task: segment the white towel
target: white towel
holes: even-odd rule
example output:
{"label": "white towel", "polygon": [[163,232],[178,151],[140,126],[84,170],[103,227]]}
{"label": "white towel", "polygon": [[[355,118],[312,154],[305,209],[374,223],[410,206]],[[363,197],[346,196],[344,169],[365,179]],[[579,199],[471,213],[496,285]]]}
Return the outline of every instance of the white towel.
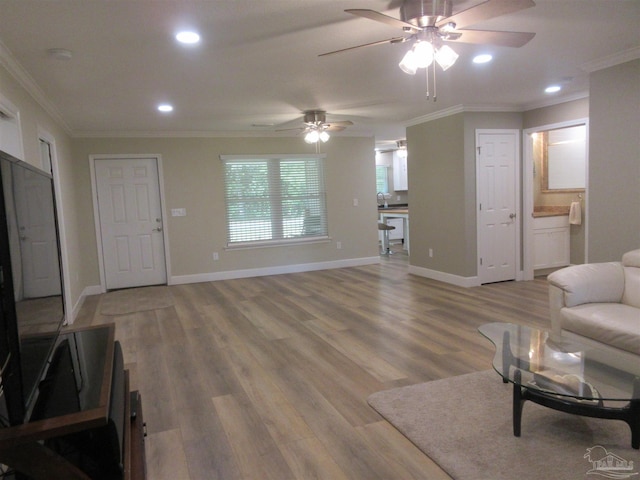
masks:
{"label": "white towel", "polygon": [[571,203],[570,207],[569,218],[569,223],[573,225],[581,225],[582,216],[581,209],[581,203],[576,201]]}

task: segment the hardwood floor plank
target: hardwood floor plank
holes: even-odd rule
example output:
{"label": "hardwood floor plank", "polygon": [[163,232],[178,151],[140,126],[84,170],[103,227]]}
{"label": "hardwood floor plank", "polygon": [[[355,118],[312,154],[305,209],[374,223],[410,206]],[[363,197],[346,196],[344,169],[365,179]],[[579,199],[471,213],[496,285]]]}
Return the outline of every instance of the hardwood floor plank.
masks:
{"label": "hardwood floor plank", "polygon": [[133,384],[141,391],[149,437],[148,445],[151,478],[248,480],[270,478],[376,480],[380,479],[449,480],[447,475],[366,404],[367,397],[376,391],[491,368],[494,346],[476,331],[485,322],[505,321],[549,329],[548,290],[546,279],[463,288],[408,274],[407,257],[400,254],[375,265],[167,287],[174,306],[124,315],[108,316],[100,314],[101,295],[86,298],[75,326],[115,323]]}
{"label": "hardwood floor plank", "polygon": [[227,435],[243,478],[250,479],[281,480],[294,479],[294,475],[262,423],[259,416],[248,402],[239,402],[237,397],[232,394],[213,398],[213,403]]}
{"label": "hardwood floor plank", "polygon": [[174,429],[148,435],[145,441],[146,445],[146,456],[147,478],[155,480],[164,480],[187,479],[190,477],[180,431],[179,429]]}
{"label": "hardwood floor plank", "polygon": [[452,480],[435,462],[425,455],[420,454],[419,449],[390,424],[384,420],[375,423],[356,428],[357,431],[388,464],[393,466],[395,473],[394,480],[407,479]]}

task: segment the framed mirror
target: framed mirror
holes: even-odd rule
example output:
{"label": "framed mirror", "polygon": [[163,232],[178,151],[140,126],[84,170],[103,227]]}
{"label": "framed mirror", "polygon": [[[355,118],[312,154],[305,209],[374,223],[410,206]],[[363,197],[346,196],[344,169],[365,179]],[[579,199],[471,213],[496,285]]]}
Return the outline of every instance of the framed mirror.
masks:
{"label": "framed mirror", "polygon": [[586,185],[586,157],[587,147],[586,143],[587,133],[585,124],[576,125],[543,131],[536,133],[536,140],[541,142],[542,163],[541,188],[542,192],[584,192]]}

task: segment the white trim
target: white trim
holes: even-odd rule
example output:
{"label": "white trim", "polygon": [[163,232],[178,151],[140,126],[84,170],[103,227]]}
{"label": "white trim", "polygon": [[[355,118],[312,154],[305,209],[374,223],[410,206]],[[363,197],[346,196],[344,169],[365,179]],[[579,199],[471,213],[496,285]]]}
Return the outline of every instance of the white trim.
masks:
{"label": "white trim", "polygon": [[465,288],[480,286],[480,281],[478,276],[468,277],[464,277],[453,274],[411,265],[409,265],[409,273],[419,276],[443,282]]}
{"label": "white trim", "polygon": [[375,264],[380,262],[379,256],[374,257],[367,257],[303,264],[299,264],[240,270],[236,270],[188,275],[175,276],[170,279],[169,284],[174,285],[236,279],[245,278],[295,273],[361,266]]}
{"label": "white trim", "polygon": [[522,245],[521,234],[522,222],[519,217],[522,217],[521,200],[521,162],[520,129],[475,129],[475,174],[476,200],[475,204],[476,218],[476,229],[477,251],[476,265],[479,282],[483,282],[479,272],[480,266],[480,258],[483,251],[481,243],[481,226],[479,216],[480,190],[480,180],[478,156],[477,149],[479,141],[479,136],[485,134],[498,134],[512,135],[515,143],[514,187],[516,223],[515,254],[515,281],[522,280],[521,271],[521,243]]}
{"label": "white trim", "polygon": [[71,325],[75,320],[77,313],[74,309],[71,297],[71,275],[69,263],[68,247],[65,228],[66,224],[65,218],[64,207],[61,196],[62,188],[60,181],[59,162],[55,137],[39,125],[37,126],[38,142],[43,141],[49,144],[49,148],[51,157],[51,174],[53,178],[56,212],[58,223],[58,231],[61,254],[63,290],[64,294],[64,305],[66,314],[65,319],[65,324]]}
{"label": "white trim", "polygon": [[8,48],[0,41],[0,65],[4,66],[12,77],[25,89],[46,112],[55,120],[57,124],[63,128],[67,134],[71,135],[73,133],[53,103],[49,101],[44,93],[27,71],[17,62]]}
{"label": "white trim", "polygon": [[[5,146],[1,149],[19,159],[25,161],[24,148],[24,141],[22,129],[20,112],[18,108],[0,93],[0,111],[7,117],[5,121],[11,123],[15,123],[19,140],[17,147],[19,151],[12,151]],[[4,120],[0,115],[0,121]]]}
{"label": "white trim", "polygon": [[219,155],[220,160],[224,161],[243,160],[253,161],[258,160],[266,160],[289,159],[327,159],[327,153],[302,153],[300,154],[265,154],[263,155],[257,154],[239,155],[235,154],[231,155],[227,154],[223,154]]}
{"label": "white trim", "polygon": [[522,191],[523,205],[523,223],[522,227],[523,235],[523,280],[533,280],[534,276],[533,259],[533,219],[531,215],[534,208],[534,191],[533,160],[533,143],[531,135],[536,132],[586,124],[586,156],[585,183],[586,187],[583,196],[585,220],[584,224],[585,234],[585,258],[583,262],[587,263],[588,241],[588,204],[587,200],[589,182],[588,177],[589,173],[589,117],[533,127],[524,130],[522,134],[523,155],[523,187]]}
{"label": "white trim", "polygon": [[98,203],[95,165],[95,161],[108,159],[123,160],[141,158],[151,158],[156,160],[159,186],[160,202],[162,217],[162,228],[164,247],[165,268],[167,283],[171,277],[171,265],[168,230],[168,213],[165,196],[164,187],[164,180],[162,164],[162,158],[160,154],[93,154],[89,156],[91,181],[95,231],[99,265],[100,287],[102,293],[106,292],[106,275],[104,265],[103,246],[101,233]]}
{"label": "white trim", "polygon": [[593,61],[587,62],[581,65],[581,69],[589,73],[590,73],[631,61],[640,58],[640,46],[636,46],[627,50],[610,55]]}

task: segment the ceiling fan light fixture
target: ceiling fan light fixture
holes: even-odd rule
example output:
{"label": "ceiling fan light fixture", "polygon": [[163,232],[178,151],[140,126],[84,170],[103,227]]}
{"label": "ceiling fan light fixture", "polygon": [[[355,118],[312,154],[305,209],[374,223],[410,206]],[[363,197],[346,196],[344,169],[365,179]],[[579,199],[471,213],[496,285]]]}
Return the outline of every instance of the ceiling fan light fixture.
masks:
{"label": "ceiling fan light fixture", "polygon": [[412,48],[406,53],[399,64],[400,69],[406,73],[411,75],[415,75],[418,67],[415,53]]}
{"label": "ceiling fan light fixture", "polygon": [[319,140],[325,143],[330,139],[330,136],[328,132],[324,131],[322,131],[319,135]]}
{"label": "ceiling fan light fixture", "polygon": [[434,59],[434,47],[430,42],[426,41],[418,41],[414,44],[413,48],[416,60],[416,64],[418,68],[426,68],[431,65]]}
{"label": "ceiling fan light fixture", "polygon": [[435,54],[435,59],[442,69],[444,71],[451,67],[456,61],[459,56],[452,48],[447,45],[438,48]]}
{"label": "ceiling fan light fixture", "polygon": [[314,129],[312,130],[311,130],[305,134],[304,141],[309,144],[317,143],[320,139],[320,135],[318,131]]}

